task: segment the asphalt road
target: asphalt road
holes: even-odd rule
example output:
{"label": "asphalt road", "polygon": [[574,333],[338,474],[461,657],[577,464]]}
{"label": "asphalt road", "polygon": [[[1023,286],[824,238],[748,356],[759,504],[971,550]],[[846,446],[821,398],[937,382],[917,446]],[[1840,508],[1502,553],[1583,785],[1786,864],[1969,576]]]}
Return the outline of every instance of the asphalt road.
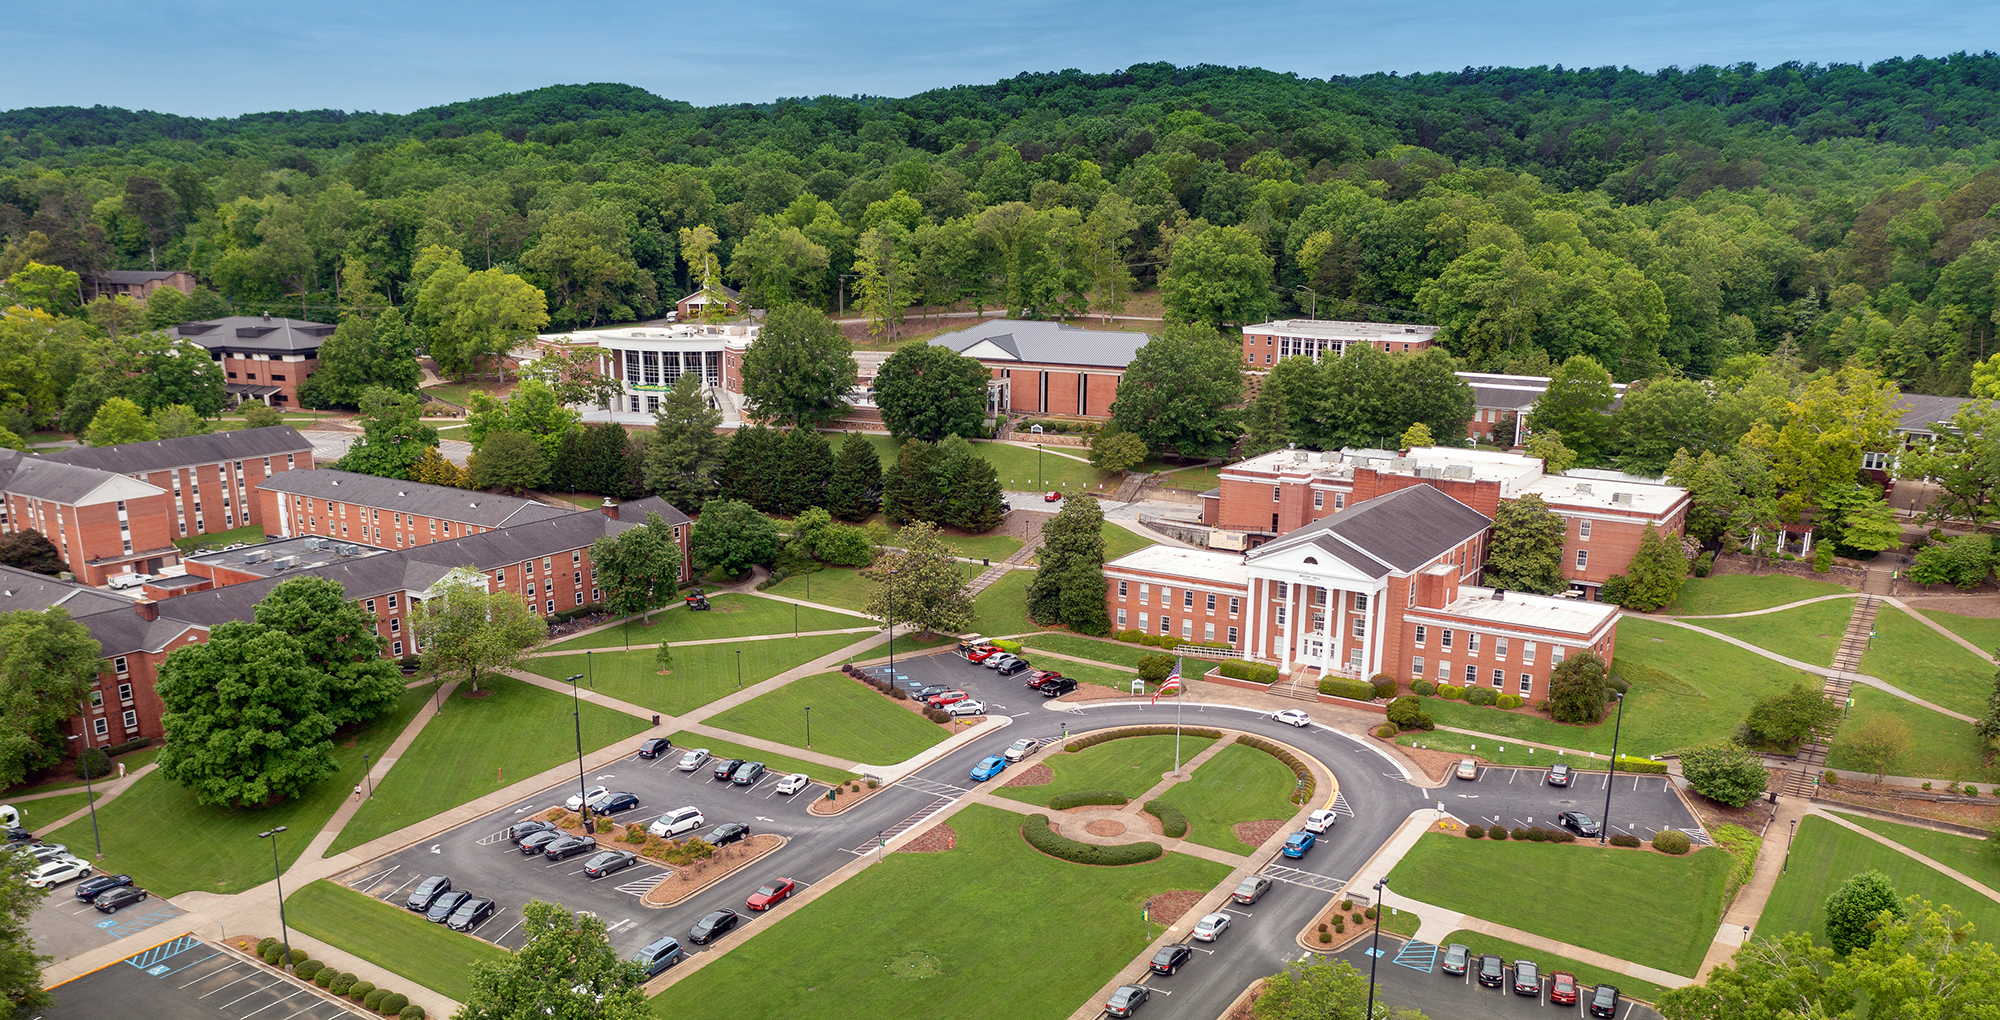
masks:
{"label": "asphalt road", "polygon": [[136,1016],[156,1020],[211,1020],[218,1016],[235,1020],[278,1018],[285,1020],[339,1020],[372,1015],[266,968],[249,964],[192,936],[178,937],[56,987],[56,1006],[35,1015],[44,1020],[100,1020],[107,1017]]}
{"label": "asphalt road", "polygon": [[[1503,1020],[1510,1017],[1588,1016],[1587,1005],[1593,986],[1581,986],[1578,1005],[1557,1007],[1546,1000],[1551,978],[1543,972],[1540,996],[1519,995],[1512,991],[1513,961],[1507,960],[1507,984],[1498,989],[1481,986],[1469,972],[1462,976],[1447,975],[1435,967],[1441,952],[1425,943],[1411,943],[1406,947],[1403,939],[1385,934],[1380,938],[1381,956],[1371,960],[1372,940],[1365,939],[1336,956],[1366,975],[1374,968],[1378,1000],[1390,1006],[1416,1008],[1431,1017],[1449,1017],[1461,1020]],[[1660,1013],[1642,1004],[1622,998],[1616,1020],[1660,1020]]]}

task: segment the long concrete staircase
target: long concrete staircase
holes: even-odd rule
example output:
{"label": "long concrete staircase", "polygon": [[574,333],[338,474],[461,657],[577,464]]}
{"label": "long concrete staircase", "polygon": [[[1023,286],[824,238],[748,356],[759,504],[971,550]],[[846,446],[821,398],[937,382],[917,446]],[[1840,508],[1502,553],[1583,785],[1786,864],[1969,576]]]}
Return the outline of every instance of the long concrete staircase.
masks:
{"label": "long concrete staircase", "polygon": [[[1868,593],[1858,600],[1831,665],[1833,674],[1823,680],[1822,696],[1843,708],[1852,693],[1852,681],[1845,675],[1857,670],[1868,645],[1880,604],[1877,594]],[[1796,757],[1796,766],[1787,775],[1784,790],[1785,795],[1811,798],[1824,771],[1830,748],[1831,732],[1816,732],[1801,747]],[[1871,571],[1868,579],[1871,585],[1875,582],[1878,572]],[[1883,578],[1883,587],[1886,594],[1887,572],[1879,572]]]}
{"label": "long concrete staircase", "polygon": [[1035,534],[1018,550],[998,563],[990,567],[968,583],[968,592],[975,597],[986,588],[997,582],[1009,572],[1010,566],[1024,564],[1034,555],[1043,542],[1042,533],[1038,529]]}

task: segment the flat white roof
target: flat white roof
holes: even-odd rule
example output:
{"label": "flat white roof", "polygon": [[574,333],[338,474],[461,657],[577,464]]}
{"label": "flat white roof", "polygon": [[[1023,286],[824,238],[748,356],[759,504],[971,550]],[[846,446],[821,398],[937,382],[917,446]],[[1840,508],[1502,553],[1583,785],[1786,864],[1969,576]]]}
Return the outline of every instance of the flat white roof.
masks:
{"label": "flat white roof", "polygon": [[746,343],[754,339],[761,327],[742,324],[709,325],[692,323],[633,326],[602,330],[581,330],[564,333],[541,334],[535,338],[538,343],[566,341],[579,345],[628,344],[635,341],[672,342],[677,343],[704,342],[720,346],[731,342]]}
{"label": "flat white roof", "polygon": [[1444,609],[1444,613],[1456,618],[1497,626],[1516,626],[1573,635],[1582,643],[1620,612],[1615,604],[1544,596],[1508,591],[1502,599],[1493,599],[1493,589],[1461,585],[1458,590],[1458,598]]}
{"label": "flat white roof", "polygon": [[1523,494],[1536,494],[1552,507],[1614,511],[1634,511],[1655,515],[1668,511],[1687,496],[1687,490],[1666,484],[1633,480],[1622,476],[1614,480],[1594,476],[1594,472],[1589,475],[1568,474],[1544,477],[1523,489]]}
{"label": "flat white roof", "polygon": [[1319,339],[1383,339],[1430,340],[1441,327],[1427,325],[1331,320],[1310,320],[1288,319],[1277,320],[1244,327],[1242,332],[1246,334],[1295,336]]}
{"label": "flat white roof", "polygon": [[1351,478],[1353,468],[1369,468],[1383,473],[1418,475],[1431,470],[1439,480],[1493,481],[1500,484],[1502,497],[1512,498],[1542,478],[1542,461],[1522,454],[1462,447],[1436,446],[1412,449],[1407,456],[1396,451],[1355,449],[1322,452],[1297,450],[1273,451],[1224,468],[1224,476],[1243,471],[1273,474],[1310,472],[1336,481]]}
{"label": "flat white roof", "polygon": [[1106,564],[1106,570],[1124,569],[1144,571],[1215,582],[1221,584],[1248,588],[1249,571],[1241,553],[1222,552],[1168,545],[1152,545],[1118,558]]}

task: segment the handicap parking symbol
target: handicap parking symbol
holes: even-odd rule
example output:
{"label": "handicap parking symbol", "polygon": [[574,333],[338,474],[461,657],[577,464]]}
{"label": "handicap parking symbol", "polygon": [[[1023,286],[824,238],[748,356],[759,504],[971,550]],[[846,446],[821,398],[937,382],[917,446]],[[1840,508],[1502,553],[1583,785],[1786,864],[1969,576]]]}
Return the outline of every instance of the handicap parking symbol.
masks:
{"label": "handicap parking symbol", "polygon": [[1379,957],[1385,955],[1385,951],[1371,947],[1365,951],[1365,955],[1372,957]]}
{"label": "handicap parking symbol", "polygon": [[93,923],[95,927],[100,929],[107,930],[116,926],[120,922],[115,918]]}
{"label": "handicap parking symbol", "polygon": [[148,969],[146,973],[152,976],[161,976],[171,971],[171,966],[166,964],[161,964]]}

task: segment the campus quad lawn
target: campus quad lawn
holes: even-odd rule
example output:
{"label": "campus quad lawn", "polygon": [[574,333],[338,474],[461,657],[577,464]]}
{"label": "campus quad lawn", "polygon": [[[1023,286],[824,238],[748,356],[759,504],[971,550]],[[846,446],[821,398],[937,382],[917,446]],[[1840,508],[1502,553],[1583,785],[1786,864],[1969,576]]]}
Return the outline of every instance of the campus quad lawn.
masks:
{"label": "campus quad lawn", "polygon": [[[1873,869],[1883,871],[1900,899],[1915,895],[1941,906],[1949,904],[1976,927],[1974,938],[1989,942],[2000,930],[2000,906],[1960,883],[1863,834],[1849,831],[1826,819],[1809,815],[1802,821],[1790,849],[1790,865],[1778,879],[1756,927],[1757,936],[1774,937],[1788,931],[1803,931],[1825,945],[1824,901],[1851,876]],[[1780,849],[1771,845],[1766,852]]]}
{"label": "campus quad lawn", "polygon": [[1101,641],[1085,637],[1055,632],[1034,635],[1027,639],[1030,653],[1041,650],[1136,670],[1138,659],[1144,655],[1158,653],[1164,650],[1135,644]]}
{"label": "campus quad lawn", "polygon": [[1941,611],[1925,610],[1924,615],[1991,654],[2000,649],[2000,619],[1971,617]]}
{"label": "campus quad lawn", "polygon": [[[797,772],[804,772],[816,781],[829,783],[853,781],[861,778],[857,774],[743,745],[739,745],[705,734],[688,731],[673,733],[669,738],[676,749],[707,748],[716,759],[738,758],[765,762],[768,772],[781,775]],[[814,740],[817,746],[817,731]]]}
{"label": "campus quad lawn", "polygon": [[611,650],[528,659],[527,671],[559,681],[578,674],[587,676],[580,686],[672,716],[684,713],[739,690],[738,663],[740,651],[741,687],[748,687],[797,666],[868,639],[869,633],[755,640],[723,644],[681,645],[672,648],[674,664],[667,676],[659,675],[655,649]]}
{"label": "campus quad lawn", "polygon": [[[336,734],[334,752],[340,771],[308,790],[303,797],[268,808],[239,810],[197,804],[192,794],[156,771],[139,779],[118,797],[101,805],[96,812],[107,857],[101,866],[107,871],[129,873],[155,896],[168,897],[193,890],[227,894],[241,892],[271,879],[272,848],[256,834],[280,824],[289,828],[277,846],[281,865],[289,868],[364,776],[363,755],[376,760],[420,709],[433,690],[428,686],[404,692],[392,710],[361,728]],[[74,848],[92,846],[91,819],[87,816],[44,837]]]}
{"label": "campus quad lawn", "polygon": [[1478,840],[1432,832],[1423,836],[1389,874],[1393,893],[1678,974],[1695,975],[1712,941],[1722,912],[1722,893],[1732,858],[1721,850],[1704,850],[1678,858],[1646,851],[1568,844]]}
{"label": "campus quad lawn", "polygon": [[[13,805],[21,812],[21,826],[35,831],[88,806],[88,795],[79,788],[78,792],[26,801],[17,802]],[[88,817],[84,820],[86,837],[88,833]],[[96,798],[103,798],[103,791],[96,791]],[[79,849],[73,846],[72,851]]]}
{"label": "campus quad lawn", "polygon": [[[725,1002],[730,1020],[850,1020],[857,1017],[950,1017],[961,1020],[1068,1016],[1148,945],[1139,915],[1147,898],[1171,890],[1208,890],[1228,876],[1227,866],[1178,854],[1127,867],[1094,867],[1069,863],[1036,852],[1018,835],[1023,816],[975,803],[949,818],[958,846],[945,853],[893,853],[781,921],[750,926],[755,934],[679,981],[653,1001],[654,1013],[665,1018],[708,1015]],[[1087,938],[1059,934],[1062,926],[1086,925]],[[921,979],[898,979],[915,966]]]}
{"label": "campus quad lawn", "polygon": [[[1842,813],[1844,819],[1890,839],[1990,887],[2000,887],[2000,857],[1993,854],[1993,848],[1983,839],[1885,821],[1862,815]],[[1981,932],[1982,941],[1991,941],[2000,936],[2000,932],[1985,930]]]}
{"label": "campus quad lawn", "polygon": [[1027,633],[1035,629],[1028,619],[1026,609],[1026,593],[1036,572],[1028,570],[1012,570],[975,596],[975,630],[989,637]]}
{"label": "campus quad lawn", "polygon": [[1732,636],[1789,658],[1819,666],[1830,666],[1856,605],[1855,599],[1835,599],[1762,615],[1689,621],[1695,625]]}
{"label": "campus quad lawn", "polygon": [[1171,787],[1158,798],[1182,811],[1190,820],[1189,841],[1224,851],[1247,855],[1258,849],[1237,839],[1232,826],[1238,822],[1292,818],[1299,808],[1288,800],[1296,781],[1292,772],[1271,755],[1242,744],[1231,744],[1198,768],[1190,780]]}
{"label": "campus quad lawn", "polygon": [[[459,933],[416,914],[325,880],[315,880],[286,898],[287,922],[298,930],[377,965],[448,998],[463,1001],[472,991],[471,973],[475,962],[501,962],[512,954],[472,935]],[[412,988],[390,988],[408,994]]]}
{"label": "campus quad lawn", "polygon": [[[1094,491],[1109,493],[1116,490],[1117,477],[1101,471],[1087,462],[1060,455],[1051,448],[1042,453],[1038,480],[1037,449],[980,441],[973,444],[975,450],[995,468],[1001,486],[1004,490],[1020,492],[1061,490],[1066,497]],[[875,446],[883,461],[885,471],[895,469],[900,444],[887,435],[865,434],[864,438]]]}
{"label": "campus quad lawn", "polygon": [[1902,611],[1890,606],[1882,606],[1875,622],[1876,636],[1860,662],[1861,673],[1878,677],[1912,695],[1952,710],[1977,717],[1985,712],[1987,699],[1992,691],[1995,667]]}
{"label": "campus quad lawn", "polygon": [[[489,674],[479,682],[483,697],[468,698],[463,683],[421,731],[332,843],[329,856],[425,819],[575,758],[571,697],[507,677]],[[636,734],[647,727],[643,720],[584,701],[581,705],[582,738],[585,749],[596,749]],[[309,839],[316,828],[305,830],[301,839]]]}
{"label": "campus quad lawn", "polygon": [[643,615],[627,625],[623,623],[549,645],[549,651],[580,651],[588,649],[624,648],[628,637],[634,647],[741,636],[793,633],[795,625],[800,632],[835,630],[870,626],[870,619],[736,593],[722,593],[710,597],[710,612],[691,611],[681,605],[653,611],[651,627],[643,625]]}
{"label": "campus quad lawn", "polygon": [[1856,685],[1851,693],[1855,703],[1834,739],[1827,763],[1829,768],[1874,771],[1851,758],[1838,734],[1857,730],[1875,715],[1889,715],[1903,720],[1912,738],[1904,755],[1887,769],[1887,774],[1969,782],[2000,783],[2000,768],[1985,765],[1986,750],[1971,725],[1870,687]]}
{"label": "campus quad lawn", "polygon": [[266,541],[266,535],[262,524],[250,524],[226,531],[212,531],[202,534],[193,534],[173,540],[173,544],[185,553],[194,551],[199,547],[223,548],[235,543],[260,544]]}
{"label": "campus quad lawn", "polygon": [[1154,471],[1165,469],[1171,470],[1158,481],[1168,487],[1200,492],[1219,487],[1221,473],[1228,465],[1187,468],[1183,470],[1173,470],[1162,462],[1155,467],[1155,462],[1150,461],[1139,469]]}
{"label": "campus quad lawn", "polygon": [[[943,542],[957,557],[1003,559],[1017,551],[1025,544],[1021,539],[1008,535],[998,534],[968,535],[946,532],[940,536]],[[899,545],[900,529],[892,525],[891,545]]]}
{"label": "campus quad lawn", "polygon": [[[768,593],[824,605],[836,606],[864,613],[877,588],[877,583],[862,575],[861,571],[853,568],[828,567],[819,571],[794,575],[767,589]],[[968,581],[983,572],[985,568],[976,563],[959,562],[956,567]]]}
{"label": "campus quad lawn", "polygon": [[[1667,624],[1628,617],[1619,623],[1614,676],[1625,663],[1645,665],[1670,675],[1662,684],[1649,679],[1634,681],[1624,710],[1620,753],[1645,756],[1665,753],[1697,744],[1732,737],[1756,700],[1781,692],[1801,679],[1818,685],[1817,679],[1720,640]],[[1437,698],[1424,698],[1422,707],[1441,725],[1609,755],[1613,738],[1615,706],[1594,727],[1559,724],[1538,712],[1510,712]]]}
{"label": "campus quad lawn", "polygon": [[812,750],[853,761],[887,766],[907,759],[944,740],[950,732],[860,682],[836,673],[822,673],[794,680],[781,688],[705,720],[706,725],[794,746],[805,746],[807,718],[810,714]]}
{"label": "campus quad lawn", "polygon": [[1765,575],[1717,575],[1706,578],[1689,578],[1685,580],[1675,602],[1664,610],[1669,615],[1700,615],[1733,613],[1764,609],[1826,595],[1851,594],[1856,590],[1848,586],[1779,574]]}
{"label": "campus quad lawn", "polygon": [[1543,975],[1564,970],[1572,974],[1585,991],[1598,984],[1613,984],[1626,996],[1655,1003],[1666,990],[1655,984],[1621,973],[1603,969],[1468,929],[1453,931],[1438,943],[1441,947],[1457,943],[1467,945],[1475,955],[1491,953],[1502,956],[1510,965],[1517,959],[1527,959],[1538,964]]}
{"label": "campus quad lawn", "polygon": [[1138,677],[1131,669],[1081,662],[1050,656],[1035,659],[1031,648],[1029,653],[1031,662],[1035,667],[1055,671],[1067,678],[1129,692],[1131,682]]}
{"label": "campus quad lawn", "polygon": [[[1083,790],[1114,789],[1134,800],[1161,782],[1162,775],[1173,768],[1176,736],[1169,734],[1119,738],[1096,744],[1076,753],[1058,752],[1043,760],[1055,772],[1053,781],[1045,785],[1010,787],[1003,785],[988,791],[1010,799],[1043,806],[1055,795]],[[1184,735],[1180,738],[1180,759],[1184,763],[1214,742],[1211,738]],[[1004,771],[995,781],[1003,784],[1015,777]],[[1170,792],[1166,799],[1180,808]]]}

